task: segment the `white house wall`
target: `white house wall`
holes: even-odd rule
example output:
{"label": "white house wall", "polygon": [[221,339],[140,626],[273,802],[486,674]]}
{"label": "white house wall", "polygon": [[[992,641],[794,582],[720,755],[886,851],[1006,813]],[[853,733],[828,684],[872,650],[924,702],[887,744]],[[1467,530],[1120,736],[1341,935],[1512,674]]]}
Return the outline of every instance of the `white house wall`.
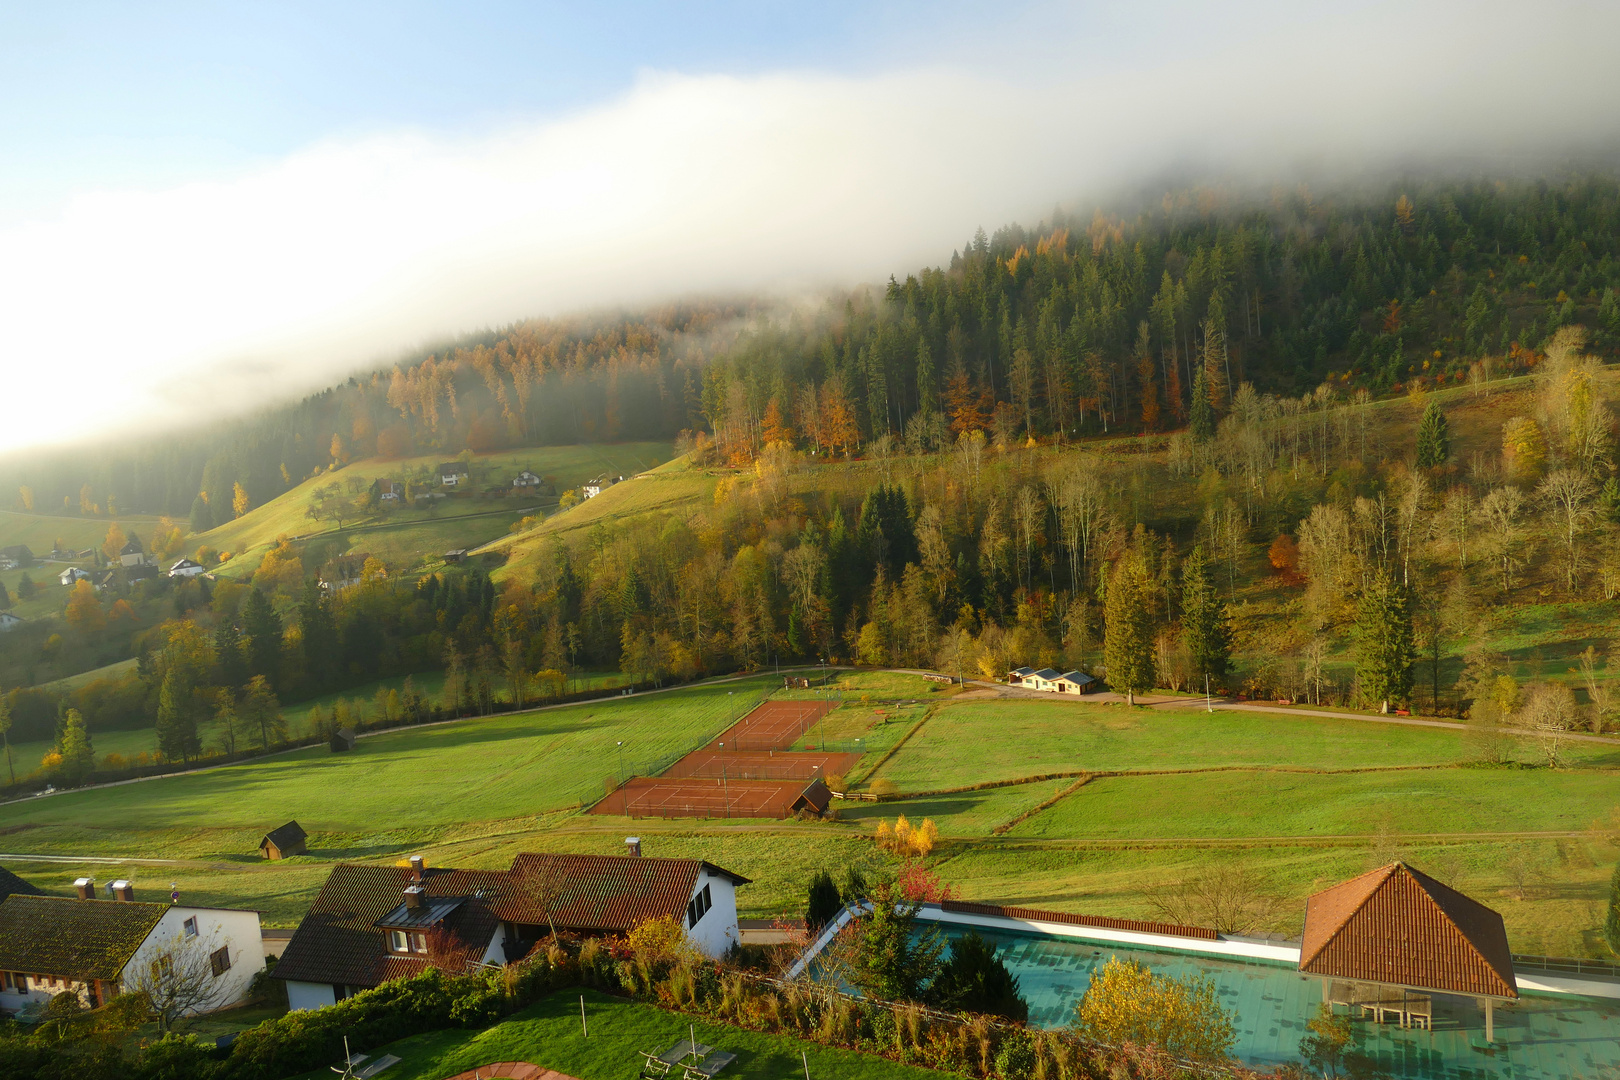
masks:
{"label": "white house wall", "polygon": [[230,948],[231,967],[218,978],[220,992],[212,1007],[218,1010],[239,1003],[246,995],[253,977],[265,966],[259,915],[252,911],[171,906],[138,950],[125,971],[123,982],[126,990],[136,987],[155,956],[182,939],[184,920],[194,917],[199,921],[197,937],[184,940],[184,949],[201,949],[204,960],[221,946]]}
{"label": "white house wall", "polygon": [[288,996],[289,1007],[291,1011],[319,1009],[336,1003],[336,995],[332,984],[303,982],[288,980],[285,983]]}
{"label": "white house wall", "polygon": [[[687,928],[688,938],[706,955],[717,958],[723,955],[739,942],[737,914],[734,883],[730,878],[705,871],[700,871],[690,900],[702,892],[705,886],[709,886],[712,905],[695,927]],[[685,925],[684,911],[679,917]]]}

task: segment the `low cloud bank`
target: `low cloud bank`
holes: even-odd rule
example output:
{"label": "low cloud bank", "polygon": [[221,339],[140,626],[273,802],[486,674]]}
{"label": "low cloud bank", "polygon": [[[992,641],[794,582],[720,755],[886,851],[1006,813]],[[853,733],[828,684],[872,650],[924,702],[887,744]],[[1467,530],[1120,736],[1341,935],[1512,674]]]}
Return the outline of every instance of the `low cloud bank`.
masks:
{"label": "low cloud bank", "polygon": [[1608,151],[1620,74],[1604,53],[1620,30],[1620,8],[1572,4],[1531,9],[1506,6],[1358,7],[1338,17],[1293,20],[1272,30],[1258,8],[1253,32],[1165,61],[1086,60],[1083,40],[1064,54],[1047,41],[1035,71],[1008,60],[852,77],[786,72],[750,78],[649,73],[619,99],[571,117],[462,139],[407,131],[313,147],[236,180],[155,191],[79,195],[54,216],[0,232],[0,354],[8,412],[0,450],[204,420],[291,396],[422,342],[531,315],[643,303],[681,294],[746,290],[787,294],[873,279],[945,257],[977,227],[1038,218],[1057,201],[1073,205],[1179,166],[1253,180],[1370,176],[1396,167],[1518,171],[1562,165],[1573,152]]}

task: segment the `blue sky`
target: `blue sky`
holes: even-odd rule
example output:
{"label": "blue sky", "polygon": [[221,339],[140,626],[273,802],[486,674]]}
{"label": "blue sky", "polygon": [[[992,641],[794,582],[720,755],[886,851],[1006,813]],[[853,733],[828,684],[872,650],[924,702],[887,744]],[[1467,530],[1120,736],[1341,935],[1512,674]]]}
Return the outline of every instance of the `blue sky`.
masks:
{"label": "blue sky", "polygon": [[[623,92],[643,69],[747,75],[793,68],[853,73],[946,57],[991,10],[947,3],[850,4],[718,3],[397,3],[234,4],[12,3],[0,7],[0,141],[7,149],[7,165],[0,173],[0,203],[11,212],[39,208],[82,186],[163,184],[253,166],[317,141],[404,127],[466,132],[562,114]],[[995,24],[1015,24],[1018,4],[995,5]]]}
{"label": "blue sky", "polygon": [[[30,3],[0,0],[0,365],[8,398],[42,405],[8,412],[0,450],[191,423],[309,391],[456,335],[533,316],[641,305],[688,293],[762,294],[788,306],[943,260],[979,226],[1037,222],[1055,203],[1087,215],[1120,190],[1151,187],[1173,169],[1268,187],[1307,176],[1333,184],[1431,164],[1531,165],[1617,134],[1619,4],[1594,0],[1347,0],[1313,4],[1290,0],[827,4]],[[64,400],[54,390],[66,369],[95,391]]]}

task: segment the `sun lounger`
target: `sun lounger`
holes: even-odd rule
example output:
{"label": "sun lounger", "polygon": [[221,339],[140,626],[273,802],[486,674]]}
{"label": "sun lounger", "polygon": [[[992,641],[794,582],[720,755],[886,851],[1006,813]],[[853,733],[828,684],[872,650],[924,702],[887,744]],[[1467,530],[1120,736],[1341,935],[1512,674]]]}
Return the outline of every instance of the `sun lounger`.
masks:
{"label": "sun lounger", "polygon": [[684,1080],[711,1080],[728,1065],[736,1059],[736,1054],[728,1052],[715,1051],[708,1054],[698,1065],[684,1065]]}
{"label": "sun lounger", "polygon": [[656,1055],[640,1052],[646,1061],[639,1076],[644,1080],[667,1076],[674,1067],[685,1065],[702,1061],[713,1052],[713,1048],[687,1040],[681,1040],[665,1051]]}

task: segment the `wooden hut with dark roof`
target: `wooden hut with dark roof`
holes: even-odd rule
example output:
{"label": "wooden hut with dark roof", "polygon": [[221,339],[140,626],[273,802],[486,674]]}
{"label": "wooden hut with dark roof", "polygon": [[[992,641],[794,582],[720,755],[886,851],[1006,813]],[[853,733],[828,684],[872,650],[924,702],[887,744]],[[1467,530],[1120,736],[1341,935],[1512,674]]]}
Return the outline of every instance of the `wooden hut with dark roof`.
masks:
{"label": "wooden hut with dark roof", "polygon": [[1382,1016],[1394,1013],[1404,1025],[1426,1026],[1433,1013],[1427,995],[1433,992],[1474,997],[1484,1006],[1487,1042],[1493,1038],[1493,1003],[1519,997],[1509,945],[1501,915],[1408,865],[1397,861],[1309,897],[1298,970],[1323,977],[1325,1000]]}
{"label": "wooden hut with dark roof", "polygon": [[290,821],[266,834],[261,840],[259,847],[262,853],[268,860],[278,860],[306,852],[307,834],[295,820]]}

